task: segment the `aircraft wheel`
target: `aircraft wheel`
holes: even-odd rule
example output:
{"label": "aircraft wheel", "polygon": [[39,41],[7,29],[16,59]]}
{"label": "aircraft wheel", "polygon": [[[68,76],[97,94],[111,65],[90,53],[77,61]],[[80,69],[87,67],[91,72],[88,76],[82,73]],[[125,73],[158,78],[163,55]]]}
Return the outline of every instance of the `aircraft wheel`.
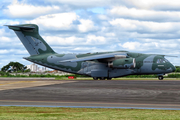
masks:
{"label": "aircraft wheel", "polygon": [[94,80],[98,80],[98,77],[93,77]]}
{"label": "aircraft wheel", "polygon": [[162,76],[158,76],[159,81],[160,80],[163,80],[164,77]]}
{"label": "aircraft wheel", "polygon": [[101,77],[100,80],[105,80],[105,77]]}
{"label": "aircraft wheel", "polygon": [[113,78],[107,78],[107,80],[111,80]]}

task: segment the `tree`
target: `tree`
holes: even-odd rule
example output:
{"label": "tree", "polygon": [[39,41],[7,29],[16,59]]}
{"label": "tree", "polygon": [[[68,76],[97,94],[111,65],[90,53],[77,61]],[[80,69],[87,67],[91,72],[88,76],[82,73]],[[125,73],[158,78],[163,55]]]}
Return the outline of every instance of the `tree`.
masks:
{"label": "tree", "polygon": [[9,71],[10,67],[11,66],[7,65],[3,67],[2,67],[1,71],[6,72],[11,72]]}
{"label": "tree", "polygon": [[18,62],[10,62],[10,63],[2,68],[1,71],[6,72],[15,72],[19,71],[23,72],[28,68],[26,66]]}
{"label": "tree", "polygon": [[26,69],[24,72],[27,73],[32,71],[30,69]]}
{"label": "tree", "polygon": [[176,67],[176,71],[174,72],[180,72],[180,66],[174,66]]}

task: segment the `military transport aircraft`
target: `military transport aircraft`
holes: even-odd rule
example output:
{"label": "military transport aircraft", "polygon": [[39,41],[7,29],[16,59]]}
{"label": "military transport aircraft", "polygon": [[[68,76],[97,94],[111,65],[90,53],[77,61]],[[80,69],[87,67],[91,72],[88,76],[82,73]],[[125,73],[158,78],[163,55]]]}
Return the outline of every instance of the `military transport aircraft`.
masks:
{"label": "military transport aircraft", "polygon": [[94,80],[106,80],[104,79],[110,80],[114,78],[130,75],[154,74],[158,75],[159,80],[162,80],[164,75],[167,73],[174,72],[175,68],[168,60],[164,58],[165,55],[135,53],[126,51],[103,52],[102,52],[82,54],[59,54],[54,51],[43,39],[39,34],[39,29],[37,25],[33,24],[24,24],[20,25],[4,25],[7,26],[14,31],[21,41],[29,53],[31,55],[28,57],[24,57],[24,59],[43,66],[58,70],[76,74],[80,74],[89,76],[93,77]]}

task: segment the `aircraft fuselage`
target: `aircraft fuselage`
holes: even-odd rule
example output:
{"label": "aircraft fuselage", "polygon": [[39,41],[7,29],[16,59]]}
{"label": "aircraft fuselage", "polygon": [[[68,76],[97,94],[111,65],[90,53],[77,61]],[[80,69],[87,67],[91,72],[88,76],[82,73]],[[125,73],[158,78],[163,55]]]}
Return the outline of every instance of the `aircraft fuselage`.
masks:
{"label": "aircraft fuselage", "polygon": [[[111,78],[120,77],[128,75],[134,75],[139,74],[137,75],[146,74],[163,74],[161,75],[175,71],[175,67],[168,61],[164,58],[164,56],[159,55],[147,54],[133,53],[125,51],[118,51],[114,52],[109,52],[95,53],[89,54],[91,53],[85,54],[77,54],[79,55],[73,54],[46,54],[35,56],[31,56],[24,59],[26,59],[37,64],[38,64],[54,69],[72,73],[79,74],[87,75],[88,76],[101,78],[102,77],[107,78]],[[117,56],[118,55],[122,55],[126,54],[128,56],[125,58],[119,58],[112,60],[114,61],[108,60],[104,60],[103,62],[100,60],[83,61],[75,62],[66,61],[68,62],[62,62],[62,61],[70,59],[74,59],[83,57],[88,56],[88,57],[96,55],[102,55],[104,54],[112,54]]]}

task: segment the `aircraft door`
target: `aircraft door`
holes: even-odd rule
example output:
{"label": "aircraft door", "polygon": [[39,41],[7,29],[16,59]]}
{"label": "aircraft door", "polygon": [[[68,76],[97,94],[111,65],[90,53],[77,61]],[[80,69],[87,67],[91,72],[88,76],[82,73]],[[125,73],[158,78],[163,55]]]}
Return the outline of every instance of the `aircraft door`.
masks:
{"label": "aircraft door", "polygon": [[141,61],[137,61],[136,64],[138,74],[139,73],[141,73],[141,63],[142,65]]}
{"label": "aircraft door", "polygon": [[84,74],[85,73],[89,72],[88,71],[88,62],[84,62],[83,65]]}

